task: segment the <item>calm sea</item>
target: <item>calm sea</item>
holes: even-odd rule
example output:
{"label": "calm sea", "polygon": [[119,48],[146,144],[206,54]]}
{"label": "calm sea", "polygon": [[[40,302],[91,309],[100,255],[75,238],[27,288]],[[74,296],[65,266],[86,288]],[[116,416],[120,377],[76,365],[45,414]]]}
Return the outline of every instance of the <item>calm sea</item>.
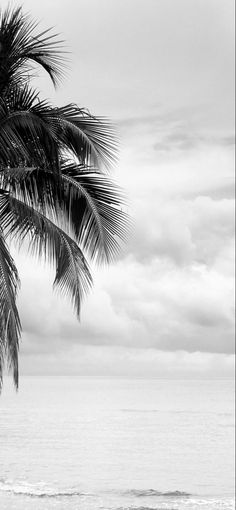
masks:
{"label": "calm sea", "polygon": [[0,398],[0,510],[51,510],[154,510],[233,509],[234,462],[234,439],[233,382],[228,380],[219,381],[185,381],[65,377],[26,377],[21,379],[19,394],[15,394],[9,382],[5,382],[3,394]]}

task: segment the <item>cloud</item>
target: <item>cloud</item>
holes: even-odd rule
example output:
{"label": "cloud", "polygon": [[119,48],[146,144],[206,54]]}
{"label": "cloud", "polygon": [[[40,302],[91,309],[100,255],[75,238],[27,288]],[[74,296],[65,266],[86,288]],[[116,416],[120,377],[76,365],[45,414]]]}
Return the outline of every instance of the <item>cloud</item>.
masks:
{"label": "cloud", "polygon": [[150,348],[169,351],[184,350],[191,352],[197,351],[231,353],[234,348],[234,333],[233,329],[234,317],[232,308],[233,292],[233,284],[231,276],[218,274],[214,269],[209,270],[204,267],[184,268],[176,271],[176,266],[165,260],[155,259],[147,266],[136,261],[130,256],[104,273],[97,275],[95,288],[84,305],[80,324],[74,316],[68,303],[51,292],[47,279],[48,275],[41,273],[40,279],[31,276],[25,277],[21,296],[20,307],[24,332],[23,343],[26,337],[32,341],[27,346],[38,353],[51,352],[62,348],[70,350],[74,344],[121,346],[145,349]]}
{"label": "cloud", "polygon": [[155,201],[148,200],[139,203],[134,213],[135,223],[135,232],[129,248],[136,258],[145,263],[156,257],[166,257],[181,266],[190,265],[194,263],[212,264],[226,244],[231,242],[234,235],[234,199],[214,199],[208,196],[199,196],[192,199],[179,197],[167,199],[158,196]]}
{"label": "cloud", "polygon": [[[122,2],[94,1],[61,3],[56,12],[52,3],[44,1],[34,7],[33,16],[41,18],[43,12],[48,25],[58,26],[73,52],[70,77],[54,99],[57,104],[72,101],[117,121],[121,139],[120,161],[116,173],[118,182],[123,185],[129,195],[135,230],[126,249],[117,264],[105,270],[95,271],[95,287],[83,306],[81,322],[77,321],[68,302],[52,292],[53,272],[21,255],[15,257],[23,280],[19,301],[23,330],[21,357],[22,370],[26,372],[62,373],[178,377],[224,376],[232,374],[232,358],[234,334],[233,295],[233,197],[234,193],[233,112],[233,2],[209,1],[180,0],[176,4],[172,0],[148,1],[137,5],[136,0],[127,0],[124,14]],[[44,77],[36,83],[46,96],[53,94]],[[77,21],[81,11],[84,21],[77,32]],[[25,9],[32,11],[31,1],[25,0]]]}
{"label": "cloud", "polygon": [[[52,292],[53,272],[41,266],[35,272],[35,263],[29,263],[23,255],[17,258],[22,273],[22,290],[19,301],[23,327],[23,338],[21,357],[24,369],[28,373],[37,360],[41,371],[45,360],[45,372],[70,372],[87,374],[119,374],[165,376],[169,377],[171,373],[188,377],[190,372],[207,375],[231,374],[231,365],[228,361],[234,350],[233,271],[234,200],[222,192],[226,183],[233,180],[232,150],[229,145],[203,145],[184,151],[178,156],[169,154],[158,160],[149,149],[152,145],[152,136],[144,130],[143,139],[138,131],[136,141],[126,133],[126,139],[119,171],[119,179],[130,194],[134,224],[134,230],[125,252],[116,264],[107,269],[95,271],[95,287],[83,305],[81,323],[77,321],[68,302]],[[151,361],[151,355],[156,361],[155,369]],[[165,359],[163,366],[156,359]]]}
{"label": "cloud", "polygon": [[[190,353],[182,351],[175,353],[159,351],[151,349],[142,350],[132,348],[100,346],[98,347],[87,345],[77,345],[70,349],[58,350],[53,353],[47,353],[47,355],[37,354],[37,359],[32,353],[21,358],[21,368],[25,375],[39,375],[43,374],[56,375],[103,376],[159,378],[169,378],[173,379],[180,378],[220,378],[233,377],[234,371],[234,355],[229,355],[201,353],[202,352]],[[25,339],[25,347],[27,343],[27,339]]]}
{"label": "cloud", "polygon": [[235,145],[235,138],[233,135],[225,136],[202,136],[198,133],[195,133],[181,127],[177,127],[170,134],[163,136],[161,140],[160,140],[154,144],[154,150],[161,152],[169,152],[184,151],[199,147],[202,145],[231,146]]}
{"label": "cloud", "polygon": [[[153,148],[160,156],[172,153],[176,153],[209,146],[227,147],[235,145],[235,138],[233,125],[225,130],[218,125],[214,124],[214,118],[213,111],[210,115],[210,118],[206,119],[206,112],[201,104],[197,109],[192,107],[187,108],[183,107],[168,111],[164,111],[163,106],[159,105],[149,116],[128,117],[118,121],[117,125],[122,135],[132,137],[133,134],[142,136],[145,143],[145,133],[148,140],[153,142]],[[211,122],[211,115],[213,118]]]}
{"label": "cloud", "polygon": [[[226,144],[213,144],[205,142],[193,147],[187,151],[173,150],[158,152],[153,148],[157,140],[157,134],[155,130],[146,130],[144,125],[140,130],[128,131],[125,135],[117,177],[129,194],[133,208],[141,206],[144,201],[150,201],[154,204],[160,197],[165,200],[166,198],[187,197],[192,198],[200,196],[209,196],[213,198],[234,198],[234,147]],[[160,142],[163,136],[163,132],[160,137]]]}

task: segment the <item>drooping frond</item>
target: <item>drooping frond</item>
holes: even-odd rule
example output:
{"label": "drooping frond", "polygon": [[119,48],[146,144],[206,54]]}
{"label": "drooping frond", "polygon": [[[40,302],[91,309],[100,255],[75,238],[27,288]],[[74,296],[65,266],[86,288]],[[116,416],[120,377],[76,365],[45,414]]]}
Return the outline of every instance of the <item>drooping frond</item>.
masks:
{"label": "drooping frond", "polygon": [[[68,153],[78,161],[80,165],[96,167],[97,168],[108,167],[116,160],[117,152],[117,142],[114,130],[110,124],[102,119],[95,118],[87,112],[73,105],[58,108],[54,108],[45,101],[40,101],[37,93],[26,85],[22,88],[14,87],[8,98],[0,99],[0,161],[3,157],[6,165],[8,160],[11,165],[15,165],[15,159],[23,159],[27,165],[32,161],[41,166],[45,165],[53,167],[56,172],[59,166],[59,156]],[[1,159],[1,150],[2,146],[4,151]]]}
{"label": "drooping frond", "polygon": [[88,253],[90,257],[98,262],[109,262],[113,260],[119,252],[122,245],[127,239],[129,228],[129,224],[128,215],[121,209],[125,202],[124,196],[120,188],[111,180],[98,172],[79,172],[76,165],[62,165],[62,179],[65,185],[65,190],[66,200],[64,200],[64,208],[73,226],[78,241],[82,248]]}
{"label": "drooping frond", "polygon": [[18,351],[21,326],[16,303],[17,290],[19,286],[19,279],[17,270],[4,239],[2,230],[0,230],[0,388],[1,390],[2,379],[5,357],[7,358],[9,367],[13,372],[13,375],[15,386],[18,387]]}
{"label": "drooping frond", "polygon": [[[29,154],[25,141],[14,125],[13,126],[10,117],[10,113],[6,101],[0,97],[0,163],[7,166],[12,165],[17,165],[21,161],[27,161]],[[8,119],[10,121],[8,124]]]}
{"label": "drooping frond", "polygon": [[107,120],[102,118],[92,116],[89,112],[82,109],[73,104],[70,104],[57,109],[57,113],[60,117],[61,123],[60,139],[65,146],[70,149],[77,157],[80,163],[86,166],[90,165],[98,168],[102,165],[107,168],[117,160],[117,150],[118,146],[117,139],[113,128]]}
{"label": "drooping frond", "polygon": [[38,208],[46,215],[50,209],[59,221],[62,217],[67,221],[69,229],[74,232],[77,241],[80,247],[85,250],[89,257],[99,262],[108,262],[114,259],[119,251],[122,244],[126,241],[129,230],[129,224],[128,215],[121,209],[125,202],[124,196],[119,187],[107,177],[80,167],[74,164],[62,164],[61,169],[61,174],[56,176],[51,172],[42,169],[32,168],[7,169],[0,171],[0,186]]}
{"label": "drooping frond", "polygon": [[8,167],[0,165],[0,189],[8,192],[12,195],[21,199],[45,214],[50,210],[56,217],[59,204],[59,200],[62,201],[62,194],[61,190],[62,182],[60,176],[49,170],[44,168],[38,168],[37,166],[29,167],[21,165],[17,167]]}
{"label": "drooping frond", "polygon": [[21,7],[12,9],[10,8],[0,12],[0,95],[13,84],[22,84],[28,81],[29,75],[31,68],[30,62],[38,64],[48,73],[55,86],[63,73],[64,63],[62,48],[62,41],[59,40],[57,34],[52,34],[50,30],[37,33],[36,30],[38,24],[31,19],[29,15],[24,15]]}
{"label": "drooping frond", "polygon": [[52,262],[56,268],[56,273],[54,285],[59,287],[62,293],[69,295],[79,317],[81,302],[83,297],[88,290],[92,282],[91,276],[87,262],[81,250],[75,241],[64,231],[51,220],[41,213],[25,202],[12,196],[5,192],[0,192],[0,222],[6,234],[18,238],[20,242],[27,236],[29,240],[31,251],[40,257],[44,257],[47,261]]}
{"label": "drooping frond", "polygon": [[26,86],[20,88],[14,86],[8,98],[0,99],[0,161],[6,165],[10,166],[14,166],[20,163],[29,164],[33,161],[34,163],[43,166],[47,165],[55,170],[53,171],[59,171],[59,146],[57,137],[58,123],[52,116],[48,122],[49,106],[42,102],[35,109],[34,106],[38,97],[37,93]]}

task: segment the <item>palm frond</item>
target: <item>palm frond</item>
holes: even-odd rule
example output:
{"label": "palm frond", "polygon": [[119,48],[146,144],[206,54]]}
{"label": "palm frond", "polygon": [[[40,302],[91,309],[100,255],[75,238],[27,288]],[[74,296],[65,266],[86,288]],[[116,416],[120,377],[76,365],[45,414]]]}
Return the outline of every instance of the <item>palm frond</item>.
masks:
{"label": "palm frond", "polygon": [[64,211],[68,216],[75,232],[76,238],[82,249],[86,251],[90,257],[98,262],[109,262],[113,260],[120,251],[122,245],[127,239],[129,231],[129,220],[128,216],[123,209],[125,205],[125,198],[120,188],[108,178],[98,172],[84,172],[80,173],[74,164],[62,166],[62,172],[61,177],[65,184],[65,188]]}
{"label": "palm frond", "polygon": [[48,262],[53,263],[56,268],[56,273],[54,285],[59,287],[63,294],[69,295],[76,311],[79,317],[81,302],[83,297],[88,290],[92,282],[91,276],[87,262],[81,250],[75,241],[70,236],[51,220],[28,204],[0,190],[0,222],[6,235],[15,236],[21,243],[27,236],[29,239],[31,251],[38,256],[45,258]]}
{"label": "palm frond", "polygon": [[61,166],[62,173],[56,176],[53,172],[43,169],[31,168],[7,169],[0,171],[0,186],[40,210],[45,214],[50,210],[59,221],[63,219],[67,221],[68,229],[74,232],[78,244],[87,254],[91,258],[99,262],[108,262],[114,259],[120,250],[121,246],[127,239],[129,231],[129,217],[122,209],[125,205],[125,199],[124,195],[118,186],[108,178],[100,174],[86,170],[74,164],[65,164]]}
{"label": "palm frond", "polygon": [[61,78],[65,67],[63,55],[63,41],[58,39],[58,34],[52,34],[51,29],[36,33],[37,23],[33,21],[29,15],[24,15],[21,7],[12,9],[10,8],[0,12],[0,91],[2,94],[6,87],[10,86],[14,83],[22,84],[28,81],[29,73],[31,69],[30,62],[40,65],[49,75],[55,86]]}
{"label": "palm frond", "polygon": [[19,135],[16,130],[8,127],[6,121],[9,114],[7,106],[5,101],[0,97],[0,160],[1,164],[5,165],[9,165],[9,163],[17,165],[18,162],[22,160],[27,159],[28,153],[27,148],[24,142]]}
{"label": "palm frond", "polygon": [[59,171],[59,145],[57,140],[58,120],[51,116],[48,122],[48,114],[50,107],[44,102],[38,101],[37,107],[33,108],[38,98],[38,93],[26,86],[20,88],[14,87],[7,99],[0,99],[0,158],[5,164],[8,157],[8,165],[16,165],[17,159],[27,165],[32,161],[37,164],[51,166],[55,171]]}
{"label": "palm frond", "polygon": [[114,128],[111,125],[106,119],[92,116],[89,112],[84,110],[73,104],[70,104],[63,107],[57,108],[56,113],[60,117],[61,127],[59,137],[65,147],[71,150],[77,157],[81,165],[88,166],[101,167],[101,165],[107,168],[114,164],[117,160],[118,143]]}
{"label": "palm frond", "polygon": [[0,115],[1,119],[0,136],[1,147],[7,147],[7,153],[11,153],[10,141],[12,136],[14,153],[18,150],[24,153],[28,151],[28,160],[47,162],[56,169],[59,165],[59,154],[71,154],[76,158],[80,165],[99,168],[108,167],[116,161],[117,155],[117,141],[114,130],[108,122],[102,119],[96,118],[74,105],[69,105],[59,108],[54,108],[45,101],[40,101],[37,93],[26,85],[22,87],[14,87],[6,101],[2,99],[0,103]]}
{"label": "palm frond", "polygon": [[3,234],[1,229],[0,234],[0,390],[1,388],[5,356],[7,357],[9,368],[13,371],[13,375],[15,386],[18,387],[18,355],[19,341],[21,330],[21,326],[16,303],[16,297],[19,284],[19,279],[17,270],[4,239]]}

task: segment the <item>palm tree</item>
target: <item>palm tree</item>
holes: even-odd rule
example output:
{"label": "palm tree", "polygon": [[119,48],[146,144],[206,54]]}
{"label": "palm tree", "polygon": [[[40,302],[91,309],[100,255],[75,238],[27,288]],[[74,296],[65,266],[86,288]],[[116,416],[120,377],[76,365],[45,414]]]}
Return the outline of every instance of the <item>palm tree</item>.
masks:
{"label": "palm tree", "polygon": [[21,243],[27,238],[32,252],[54,264],[55,270],[54,285],[59,287],[62,293],[69,295],[78,316],[82,298],[93,282],[86,257],[97,262],[108,262],[114,258],[126,236],[127,216],[122,210],[123,194],[109,177],[107,170],[116,159],[117,143],[112,127],[103,119],[94,117],[86,110],[72,104],[61,107],[54,107],[47,101],[41,99],[38,92],[32,88],[31,79],[35,65],[43,67],[56,87],[63,73],[62,43],[49,30],[37,34],[37,25],[28,16],[24,15],[21,8],[0,12],[0,387],[5,362],[13,373],[14,383],[18,388],[18,353],[21,325],[16,303],[17,292],[19,287],[19,276],[13,259],[9,252],[8,241],[12,236]]}

